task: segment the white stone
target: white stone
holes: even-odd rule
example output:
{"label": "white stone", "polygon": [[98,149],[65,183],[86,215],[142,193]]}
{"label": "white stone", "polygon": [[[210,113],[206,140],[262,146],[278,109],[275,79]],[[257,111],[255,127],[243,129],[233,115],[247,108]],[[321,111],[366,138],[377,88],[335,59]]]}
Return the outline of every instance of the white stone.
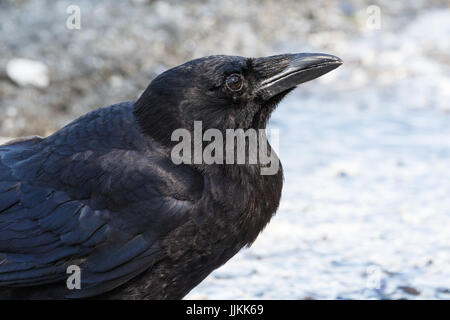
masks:
{"label": "white stone", "polygon": [[14,82],[20,86],[29,86],[27,85],[43,88],[47,87],[50,83],[48,67],[43,63],[39,61],[32,60],[19,58],[15,58],[10,60],[7,64],[6,68],[6,72],[9,78]]}

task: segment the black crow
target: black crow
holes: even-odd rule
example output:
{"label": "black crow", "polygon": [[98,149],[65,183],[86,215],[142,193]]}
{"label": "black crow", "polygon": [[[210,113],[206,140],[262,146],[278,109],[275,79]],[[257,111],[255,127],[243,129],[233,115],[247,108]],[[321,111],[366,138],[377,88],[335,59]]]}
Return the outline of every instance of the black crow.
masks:
{"label": "black crow", "polygon": [[[235,56],[210,56],[194,60],[166,71],[153,80],[138,100],[120,103],[90,112],[46,138],[34,137],[12,141],[0,147],[0,299],[29,299],[95,298],[108,299],[180,299],[212,272],[232,257],[243,247],[252,243],[278,209],[283,179],[281,166],[274,174],[262,174],[263,163],[226,164],[186,163],[176,164],[172,156],[173,142],[172,133],[179,128],[192,132],[195,121],[202,121],[202,131],[214,128],[222,132],[228,129],[264,129],[271,113],[284,96],[299,84],[318,77],[338,67],[343,61],[332,55],[299,53],[257,58],[247,58]],[[67,286],[71,266],[79,266],[80,288]]]}

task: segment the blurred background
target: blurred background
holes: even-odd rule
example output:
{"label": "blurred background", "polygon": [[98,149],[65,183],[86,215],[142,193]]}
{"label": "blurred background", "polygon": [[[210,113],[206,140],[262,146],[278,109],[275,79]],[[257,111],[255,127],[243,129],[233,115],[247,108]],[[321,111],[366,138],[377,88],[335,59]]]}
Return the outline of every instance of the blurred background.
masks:
{"label": "blurred background", "polygon": [[151,80],[162,71],[191,59],[212,54],[227,54],[257,57],[290,52],[323,52],[340,56],[345,65],[327,75],[301,86],[286,98],[273,116],[269,126],[280,130],[280,155],[285,172],[285,182],[280,210],[251,248],[242,251],[190,293],[186,299],[450,299],[450,2],[441,0],[395,1],[318,0],[206,1],[200,0],[178,1],[100,1],[0,0],[0,143],[14,137],[37,134],[45,136],[90,110],[118,102],[136,99]]}

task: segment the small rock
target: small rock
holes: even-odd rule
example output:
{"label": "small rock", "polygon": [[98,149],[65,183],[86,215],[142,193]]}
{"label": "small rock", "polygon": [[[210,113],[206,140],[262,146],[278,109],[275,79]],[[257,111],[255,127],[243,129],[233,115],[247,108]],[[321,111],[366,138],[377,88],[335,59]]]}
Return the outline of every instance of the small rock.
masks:
{"label": "small rock", "polygon": [[338,176],[341,178],[346,178],[350,175],[348,173],[344,171],[340,171],[339,173],[338,171]]}
{"label": "small rock", "polygon": [[32,60],[19,58],[15,58],[10,60],[7,64],[6,68],[6,72],[9,78],[15,83],[20,86],[27,86],[29,85],[41,88],[49,87],[48,86],[50,82],[48,67],[43,63],[39,61]]}
{"label": "small rock", "polygon": [[420,295],[420,291],[415,288],[407,286],[402,286],[398,288],[400,289],[407,293],[411,295]]}
{"label": "small rock", "polygon": [[450,294],[450,289],[448,288],[438,288],[437,291],[441,293],[448,294]]}
{"label": "small rock", "polygon": [[113,75],[109,78],[110,86],[114,88],[118,88],[122,86],[123,82],[123,78],[121,76],[117,75]]}

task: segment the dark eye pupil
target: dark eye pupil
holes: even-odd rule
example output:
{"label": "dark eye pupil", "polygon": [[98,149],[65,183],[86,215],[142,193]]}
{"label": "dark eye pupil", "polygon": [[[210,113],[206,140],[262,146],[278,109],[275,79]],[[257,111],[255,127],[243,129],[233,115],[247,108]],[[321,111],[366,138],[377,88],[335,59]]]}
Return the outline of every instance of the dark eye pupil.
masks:
{"label": "dark eye pupil", "polygon": [[242,79],[239,75],[232,75],[227,78],[226,83],[228,88],[233,91],[237,91],[241,89],[243,84]]}

